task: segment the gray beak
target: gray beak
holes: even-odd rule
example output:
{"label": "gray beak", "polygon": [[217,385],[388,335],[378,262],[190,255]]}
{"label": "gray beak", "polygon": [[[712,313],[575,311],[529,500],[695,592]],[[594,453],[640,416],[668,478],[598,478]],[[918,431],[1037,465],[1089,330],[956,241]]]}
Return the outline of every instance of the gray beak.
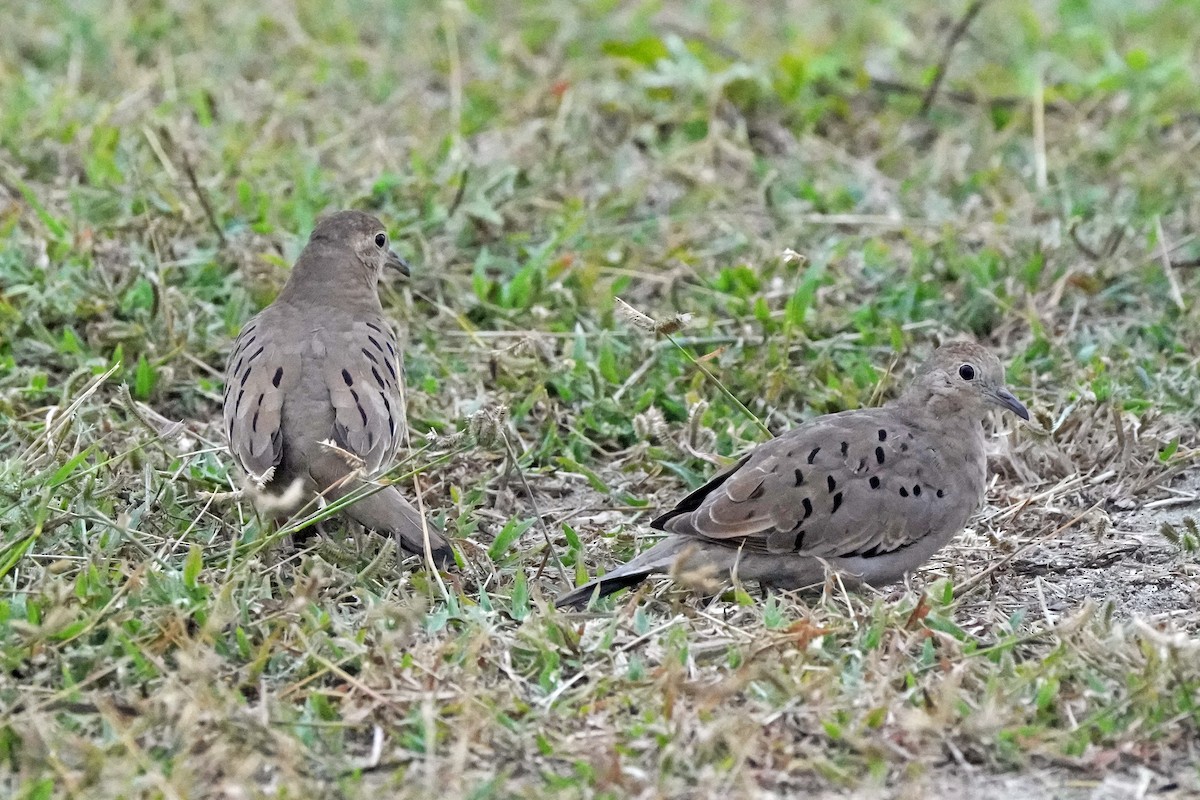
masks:
{"label": "gray beak", "polygon": [[1001,407],[1011,411],[1026,421],[1030,420],[1030,416],[1028,410],[1007,388],[1001,387],[994,391],[992,395],[992,399],[995,404]]}
{"label": "gray beak", "polygon": [[411,276],[411,269],[409,264],[402,258],[393,251],[389,250],[387,255],[386,266],[397,269],[400,273],[406,277]]}

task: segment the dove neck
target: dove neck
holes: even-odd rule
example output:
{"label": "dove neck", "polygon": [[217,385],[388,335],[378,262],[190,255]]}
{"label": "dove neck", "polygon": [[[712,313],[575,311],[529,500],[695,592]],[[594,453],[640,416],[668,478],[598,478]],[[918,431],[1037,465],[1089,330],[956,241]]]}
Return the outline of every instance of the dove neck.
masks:
{"label": "dove neck", "polygon": [[983,436],[981,416],[965,406],[961,397],[949,392],[927,391],[916,390],[902,395],[896,403],[898,409],[907,409],[909,414],[935,420],[937,428],[943,431],[961,430],[964,435],[977,435],[981,440]]}
{"label": "dove neck", "polygon": [[357,258],[344,250],[319,243],[311,243],[296,262],[278,299],[295,306],[346,307],[358,310],[381,309],[378,293],[377,276],[359,262]]}

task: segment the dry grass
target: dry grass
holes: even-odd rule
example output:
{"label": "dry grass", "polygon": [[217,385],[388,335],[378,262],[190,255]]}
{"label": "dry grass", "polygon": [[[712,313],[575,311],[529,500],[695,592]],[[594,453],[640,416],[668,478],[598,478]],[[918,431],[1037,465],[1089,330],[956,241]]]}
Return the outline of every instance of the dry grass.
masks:
{"label": "dry grass", "polygon": [[[11,9],[0,40],[0,794],[19,798],[924,796],[1187,797],[1200,792],[1196,517],[1200,515],[1200,287],[1196,11],[1188,2],[916,5],[550,2],[394,6],[380,1],[167,4],[44,3]],[[812,415],[878,402],[937,340],[965,332],[1001,352],[1036,425],[997,432],[987,507],[925,572],[882,593],[760,597],[750,586],[704,603],[657,582],[591,613],[554,612],[553,595],[634,552],[648,517],[743,447]],[[408,327],[407,400],[416,453],[396,474],[419,472],[423,499],[459,544],[465,568],[441,585],[365,535],[294,542],[271,534],[238,499],[217,423],[223,357],[241,322],[275,294],[317,213],[346,205],[376,210],[417,267],[412,284],[384,287],[385,307]],[[624,324],[615,297],[661,321],[691,315],[669,342]]]}

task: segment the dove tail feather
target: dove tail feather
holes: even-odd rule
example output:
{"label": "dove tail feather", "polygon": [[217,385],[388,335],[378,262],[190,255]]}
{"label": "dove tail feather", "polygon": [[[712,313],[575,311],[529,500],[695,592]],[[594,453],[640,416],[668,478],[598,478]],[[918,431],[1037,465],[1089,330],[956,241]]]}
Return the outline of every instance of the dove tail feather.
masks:
{"label": "dove tail feather", "polygon": [[556,599],[555,606],[559,608],[571,608],[579,610],[587,607],[597,590],[597,597],[604,597],[626,588],[637,585],[653,574],[669,572],[677,556],[689,543],[681,537],[668,537],[627,563],[616,568],[603,576],[565,593]]}
{"label": "dove tail feather", "polygon": [[449,544],[435,524],[422,518],[418,511],[393,487],[388,487],[355,502],[344,510],[347,515],[365,527],[380,533],[391,533],[402,551],[424,557],[425,553],[424,536],[427,527],[430,548],[435,566],[442,570],[455,567],[455,559]]}
{"label": "dove tail feather", "polygon": [[[400,493],[393,485],[360,498],[344,509],[343,513],[366,528],[381,534],[392,534],[402,551],[425,557],[425,531],[428,530],[430,548],[435,566],[440,569],[453,569],[456,565],[452,548],[434,522],[422,519],[421,515]],[[335,453],[325,452],[308,463],[309,474],[317,484],[332,487],[325,492],[326,499],[332,501],[353,492],[363,485],[361,481],[347,478],[347,467]]]}

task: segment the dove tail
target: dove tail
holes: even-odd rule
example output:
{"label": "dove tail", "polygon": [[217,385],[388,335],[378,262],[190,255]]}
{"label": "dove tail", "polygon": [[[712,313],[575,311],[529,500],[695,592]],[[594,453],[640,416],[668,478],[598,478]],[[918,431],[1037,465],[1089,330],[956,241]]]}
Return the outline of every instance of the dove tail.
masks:
{"label": "dove tail", "polygon": [[424,557],[425,551],[425,531],[428,530],[429,544],[434,563],[440,569],[446,569],[455,565],[453,553],[449,544],[438,527],[427,519],[423,520],[418,511],[391,486],[354,504],[347,509],[350,516],[362,524],[379,532],[390,531],[403,551]]}
{"label": "dove tail", "polygon": [[347,515],[365,527],[382,534],[391,533],[402,551],[424,557],[425,553],[425,530],[428,530],[430,549],[435,567],[442,570],[454,568],[455,564],[454,552],[440,530],[432,521],[422,519],[418,511],[393,487],[388,487],[353,503],[344,510]]}
{"label": "dove tail", "polygon": [[627,563],[596,579],[563,594],[556,599],[555,607],[562,608],[584,609],[589,604],[594,594],[598,597],[604,597],[626,588],[637,585],[652,574],[668,572],[671,568],[676,557],[688,542],[679,537],[668,537]]}
{"label": "dove tail", "polygon": [[585,584],[559,596],[555,601],[555,607],[560,608],[569,608],[577,610],[582,610],[588,606],[593,596],[604,597],[621,590],[638,584],[653,573],[654,569],[647,569],[634,572],[626,572],[622,574],[616,574],[619,570]]}
{"label": "dove tail", "polygon": [[[424,520],[421,515],[400,493],[393,485],[360,498],[344,509],[343,513],[363,526],[380,534],[391,534],[402,551],[425,558],[425,531],[428,531],[430,549],[435,567],[444,570],[456,568],[453,550],[439,528],[432,521]],[[331,501],[350,493],[363,485],[361,481],[346,478],[347,470],[344,462],[331,453],[324,453],[307,463],[309,474],[318,486],[328,486],[324,497]]]}

